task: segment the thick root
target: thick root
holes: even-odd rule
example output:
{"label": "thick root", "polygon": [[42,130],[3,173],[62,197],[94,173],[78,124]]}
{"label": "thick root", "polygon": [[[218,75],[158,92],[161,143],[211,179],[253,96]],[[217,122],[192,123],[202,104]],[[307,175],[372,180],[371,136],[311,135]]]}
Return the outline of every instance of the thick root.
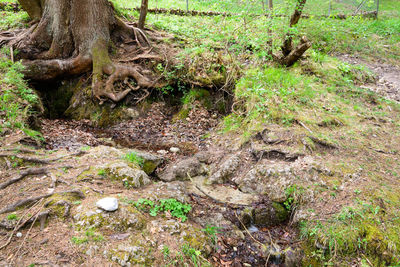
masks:
{"label": "thick root", "polygon": [[[103,70],[104,74],[110,75],[105,83],[105,85],[103,88],[103,81],[94,79],[93,89],[93,93],[96,98],[103,102],[102,97],[107,97],[116,102],[121,101],[129,92],[143,88],[148,88],[153,86],[155,82],[152,82],[139,72],[138,68],[132,67],[112,64],[104,67]],[[133,78],[138,82],[136,87],[131,86],[127,89],[119,93],[114,93],[114,83],[118,81],[123,81],[130,77]]]}
{"label": "thick root", "polygon": [[40,81],[53,80],[59,77],[64,76],[69,76],[78,75],[86,72],[90,70],[92,65],[92,59],[88,56],[82,56],[80,55],[76,57],[71,59],[61,60],[56,59],[50,60],[43,60],[23,61],[23,63],[26,67],[24,71],[25,77],[34,80]]}

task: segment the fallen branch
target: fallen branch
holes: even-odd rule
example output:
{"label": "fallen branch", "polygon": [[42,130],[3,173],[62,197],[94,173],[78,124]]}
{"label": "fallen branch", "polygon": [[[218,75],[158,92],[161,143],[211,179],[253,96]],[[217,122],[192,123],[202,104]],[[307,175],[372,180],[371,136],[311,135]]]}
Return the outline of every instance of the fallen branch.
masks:
{"label": "fallen branch", "polygon": [[19,176],[9,180],[0,184],[0,189],[3,189],[21,180],[25,177],[31,175],[36,175],[45,174],[49,171],[48,170],[47,168],[31,168],[21,172],[21,174]]}

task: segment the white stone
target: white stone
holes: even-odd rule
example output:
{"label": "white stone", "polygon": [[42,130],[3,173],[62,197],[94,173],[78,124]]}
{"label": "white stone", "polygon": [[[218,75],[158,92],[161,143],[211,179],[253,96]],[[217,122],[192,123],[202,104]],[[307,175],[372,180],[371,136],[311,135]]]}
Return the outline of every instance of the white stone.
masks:
{"label": "white stone", "polygon": [[158,150],[157,153],[162,155],[166,155],[168,152],[169,151],[163,150]]}
{"label": "white stone", "polygon": [[21,238],[22,237],[22,233],[20,232],[19,231],[16,235],[16,237]]}
{"label": "white stone", "polygon": [[114,211],[118,209],[118,201],[116,198],[110,197],[105,197],[107,198],[100,199],[96,204],[97,207],[102,209],[106,211]]}
{"label": "white stone", "polygon": [[170,150],[172,153],[177,153],[181,150],[179,148],[175,147],[171,147]]}

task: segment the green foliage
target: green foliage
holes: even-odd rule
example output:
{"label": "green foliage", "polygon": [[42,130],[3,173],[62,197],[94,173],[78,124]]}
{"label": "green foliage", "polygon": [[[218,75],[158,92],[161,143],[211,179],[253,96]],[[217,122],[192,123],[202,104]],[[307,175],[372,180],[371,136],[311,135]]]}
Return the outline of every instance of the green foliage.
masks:
{"label": "green foliage", "polygon": [[291,186],[285,189],[286,200],[285,200],[283,204],[288,211],[291,211],[298,203],[301,196],[304,192],[304,189],[296,185],[291,185]]}
{"label": "green foliage", "polygon": [[7,220],[13,221],[14,220],[18,220],[18,216],[17,215],[13,213],[14,214],[10,214],[7,216]]}
{"label": "green foliage", "polygon": [[189,245],[190,244],[185,243],[182,247],[182,249],[181,249],[184,255],[190,258],[194,266],[200,266],[199,263],[199,258],[201,255],[201,251],[197,250]]}
{"label": "green foliage", "polygon": [[99,169],[97,174],[101,176],[105,176],[106,175],[106,171],[103,169]]}
{"label": "green foliage", "polygon": [[85,231],[84,236],[80,236],[76,237],[77,236],[72,237],[71,240],[74,244],[79,245],[91,242],[91,241],[96,242],[100,242],[104,241],[104,236],[100,234],[94,233],[96,232],[92,229],[89,229]]}
{"label": "green foliage", "polygon": [[[13,63],[9,60],[0,56],[0,77],[2,78],[0,81],[1,86],[0,89],[0,133],[8,129],[21,129],[26,135],[38,140],[43,140],[43,138],[39,132],[29,129],[26,124],[28,117],[32,115],[32,107],[38,104],[39,100],[37,96],[30,87],[29,89],[27,82],[23,79],[23,75],[21,72],[24,67],[20,62]],[[3,48],[2,53],[4,54],[5,50]]]}
{"label": "green foliage", "polygon": [[[328,247],[326,253],[322,253],[321,249],[317,248],[309,253],[311,257],[321,262],[327,261],[332,258],[358,254],[361,253],[369,256],[374,262],[384,262],[387,264],[395,263],[399,256],[397,248],[400,244],[400,239],[396,233],[400,226],[391,218],[387,218],[385,213],[380,206],[360,201],[357,206],[347,207],[343,207],[338,214],[327,221],[304,222],[300,223],[300,236],[312,243],[318,242],[322,246]],[[385,222],[384,227],[381,222]],[[377,267],[382,264],[377,263]],[[383,252],[386,256],[382,257]]]}
{"label": "green foliage", "polygon": [[218,227],[209,225],[205,225],[207,226],[201,230],[206,233],[210,238],[211,236],[212,242],[213,240],[214,246],[217,242],[217,234],[222,232],[218,231],[222,228]]}
{"label": "green foliage", "polygon": [[144,163],[144,159],[137,154],[136,152],[128,152],[124,157],[125,160],[129,162],[133,163],[138,166],[143,167]]}
{"label": "green foliage", "polygon": [[175,199],[160,199],[159,201],[155,202],[151,200],[145,199],[140,199],[133,204],[139,209],[148,211],[151,216],[157,216],[161,212],[168,212],[174,217],[181,219],[182,222],[185,222],[187,219],[187,215],[191,210],[191,205],[182,203]]}

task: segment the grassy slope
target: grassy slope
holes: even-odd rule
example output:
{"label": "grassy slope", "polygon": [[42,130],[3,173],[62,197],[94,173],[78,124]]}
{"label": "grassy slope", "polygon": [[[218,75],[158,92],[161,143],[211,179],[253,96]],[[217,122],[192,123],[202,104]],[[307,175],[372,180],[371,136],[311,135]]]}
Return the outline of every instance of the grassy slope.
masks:
{"label": "grassy slope", "polygon": [[[377,21],[358,18],[345,20],[319,19],[301,20],[297,33],[306,35],[313,41],[313,48],[308,52],[305,60],[289,69],[284,69],[271,63],[265,50],[272,37],[274,50],[278,50],[288,19],[267,20],[263,16],[244,20],[245,15],[228,18],[220,17],[184,17],[149,14],[148,22],[156,27],[176,34],[185,50],[182,54],[182,61],[189,60],[194,64],[203,61],[208,62],[220,56],[226,70],[240,73],[241,77],[234,91],[237,102],[237,112],[224,120],[224,132],[234,132],[242,136],[243,142],[266,125],[274,124],[308,136],[310,132],[296,122],[301,122],[312,131],[312,135],[338,146],[339,150],[328,152],[313,149],[313,143],[308,140],[313,156],[324,160],[329,168],[335,171],[334,175],[324,177],[324,185],[314,185],[319,196],[314,204],[307,208],[314,214],[301,224],[301,232],[304,238],[307,257],[311,264],[350,262],[357,258],[365,264],[383,265],[385,260],[395,263],[399,256],[400,241],[398,235],[400,224],[399,211],[400,203],[398,178],[400,174],[398,154],[400,150],[400,105],[381,98],[374,93],[361,89],[359,85],[373,78],[370,72],[363,66],[352,66],[342,62],[333,56],[338,53],[356,54],[368,60],[378,59],[397,65],[400,58],[400,38],[399,1],[383,1],[381,18]],[[25,117],[23,101],[25,93],[20,93],[15,88],[21,88],[20,92],[26,92],[18,77],[17,81],[7,79],[9,72],[19,67],[2,58],[2,116],[10,103],[23,103],[15,108],[16,120],[9,119],[14,126],[24,125]],[[0,23],[2,29],[22,26],[27,16],[23,11],[17,14],[5,12]],[[235,5],[220,7],[221,1],[211,4],[212,10],[223,11],[234,6],[234,13],[239,6]],[[115,0],[120,5],[137,5],[136,1]],[[356,183],[346,183],[349,178],[356,174],[362,178]],[[205,72],[212,68],[212,64],[204,64]],[[203,10],[210,10],[208,5],[202,5]],[[6,99],[5,95],[11,95],[13,100]],[[5,84],[15,89],[10,92]],[[128,14],[138,16],[134,11]],[[175,1],[163,1],[168,4]],[[270,27],[271,35],[267,34]],[[325,211],[333,210],[332,214]]]}
{"label": "grassy slope", "polygon": [[[371,264],[375,266],[398,263],[400,243],[398,235],[400,224],[399,214],[400,198],[398,154],[400,150],[400,109],[399,104],[383,99],[379,95],[361,88],[361,84],[372,81],[374,77],[365,66],[352,66],[341,61],[333,56],[342,53],[356,55],[368,61],[378,60],[397,65],[400,58],[400,21],[398,17],[399,1],[386,1],[381,7],[380,20],[354,18],[345,20],[323,19],[301,20],[297,33],[306,35],[314,42],[304,61],[287,70],[273,64],[268,59],[265,49],[272,35],[274,49],[278,50],[287,22],[286,18],[269,21],[264,18],[244,19],[239,16],[230,18],[216,17],[183,17],[149,14],[149,22],[159,28],[170,31],[183,38],[186,49],[185,58],[195,58],[200,54],[229,55],[230,60],[226,69],[240,69],[242,78],[236,83],[235,96],[238,104],[236,112],[225,119],[224,131],[240,133],[244,141],[267,125],[276,124],[306,136],[311,134],[296,122],[301,122],[312,131],[313,136],[340,147],[338,151],[326,152],[315,149],[312,153],[314,157],[321,159],[334,174],[323,178],[324,185],[316,184],[314,190],[318,196],[315,203],[306,207],[311,212],[309,219],[300,225],[309,265],[329,264],[347,265],[356,262],[367,266]],[[358,182],[347,182],[352,177]],[[271,30],[271,35],[266,34],[269,26]],[[312,150],[315,144],[309,142]]]}

